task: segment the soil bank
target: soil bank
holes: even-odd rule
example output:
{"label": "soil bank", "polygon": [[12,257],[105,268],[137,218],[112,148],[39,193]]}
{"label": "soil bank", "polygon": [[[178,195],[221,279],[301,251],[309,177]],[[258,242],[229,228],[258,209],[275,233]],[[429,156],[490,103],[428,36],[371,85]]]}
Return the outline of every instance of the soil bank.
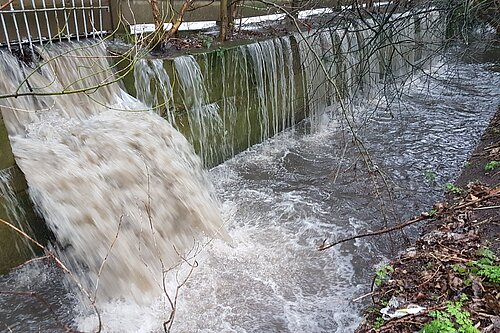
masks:
{"label": "soil bank", "polygon": [[431,212],[423,214],[420,218],[427,220],[423,233],[416,243],[378,271],[374,277],[371,296],[374,305],[365,311],[365,319],[355,333],[376,332],[423,332],[427,333],[440,332],[500,332],[500,107],[454,185],[450,185],[446,200],[435,204]]}

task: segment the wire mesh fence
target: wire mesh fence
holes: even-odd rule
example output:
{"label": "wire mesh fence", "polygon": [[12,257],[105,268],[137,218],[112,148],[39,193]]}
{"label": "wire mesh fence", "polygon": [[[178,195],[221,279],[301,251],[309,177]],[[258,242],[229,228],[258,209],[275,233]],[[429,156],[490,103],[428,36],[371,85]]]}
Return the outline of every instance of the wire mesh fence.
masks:
{"label": "wire mesh fence", "polygon": [[0,46],[5,46],[11,50],[18,47],[22,53],[24,44],[32,48],[34,44],[42,44],[47,42],[86,38],[95,38],[108,32],[111,28],[111,18],[109,0],[11,0],[0,6]]}

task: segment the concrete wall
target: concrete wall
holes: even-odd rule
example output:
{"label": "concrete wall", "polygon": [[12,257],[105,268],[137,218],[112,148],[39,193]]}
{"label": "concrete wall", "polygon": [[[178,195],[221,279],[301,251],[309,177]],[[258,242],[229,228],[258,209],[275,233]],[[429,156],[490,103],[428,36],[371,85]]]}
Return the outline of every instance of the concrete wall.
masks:
{"label": "concrete wall", "polygon": [[0,170],[13,166],[15,163],[14,157],[11,149],[7,131],[4,124],[2,116],[0,112]]}
{"label": "concrete wall", "polygon": [[[155,59],[162,62],[163,68],[169,77],[172,88],[172,99],[166,103],[162,94],[156,93],[156,105],[160,105],[158,112],[168,119],[168,110],[174,109],[175,127],[189,140],[208,167],[216,165],[257,143],[258,143],[301,120],[305,117],[307,110],[299,52],[298,48],[293,37],[284,37],[261,42],[276,45],[276,51],[268,51],[265,56],[272,57],[271,52],[278,58],[288,56],[294,61],[290,67],[284,64],[285,68],[273,81],[269,73],[280,69],[263,68],[263,77],[259,75],[259,71],[244,45],[235,45],[227,44],[223,47],[214,48],[192,54],[203,77],[202,84],[206,91],[184,91],[174,64],[174,58]],[[201,108],[216,107],[220,118],[209,117],[203,122],[201,131],[189,113],[195,113],[200,106],[192,105],[189,94],[199,96],[206,93],[206,97]],[[123,80],[126,90],[134,96],[138,96],[135,85],[134,70],[146,70],[139,67],[126,69],[132,59],[125,62],[119,62],[119,67],[127,73]],[[279,50],[284,40],[291,41],[291,54],[283,55]],[[153,76],[149,83],[149,89],[153,92],[159,92],[161,84]],[[266,59],[267,66],[272,66],[272,59]],[[287,85],[284,89],[280,84],[286,80]],[[256,42],[246,42],[256,46]],[[275,59],[275,64],[279,63],[280,59]],[[150,101],[143,101],[151,105]]]}
{"label": "concrete wall", "polygon": [[[35,253],[40,253],[40,249],[35,246],[9,227],[0,223],[0,274],[7,272],[12,268],[17,266],[32,258]],[[15,200],[17,204],[15,208],[17,212],[22,215],[22,221],[16,222],[11,219],[12,213],[6,209],[6,199],[0,196],[0,218],[9,222],[20,228],[32,237],[39,240],[45,238],[47,233],[44,223],[33,211],[32,203],[29,198],[27,192],[24,190],[17,193]],[[16,182],[21,183],[24,181],[24,177],[18,168],[14,166],[12,171],[18,174]]]}
{"label": "concrete wall", "polygon": [[[32,204],[28,197],[27,191],[27,185],[24,176],[15,163],[6,129],[0,112],[0,173],[9,174],[10,181],[6,184],[0,184],[5,188],[10,187],[15,193],[15,197],[6,197],[9,195],[0,193],[0,218],[21,228],[26,231],[31,235],[41,235],[46,234],[43,223],[39,217],[37,217],[33,210]],[[29,242],[4,224],[0,223],[0,274],[22,263],[33,256],[34,249]],[[16,216],[20,218],[16,222]]]}

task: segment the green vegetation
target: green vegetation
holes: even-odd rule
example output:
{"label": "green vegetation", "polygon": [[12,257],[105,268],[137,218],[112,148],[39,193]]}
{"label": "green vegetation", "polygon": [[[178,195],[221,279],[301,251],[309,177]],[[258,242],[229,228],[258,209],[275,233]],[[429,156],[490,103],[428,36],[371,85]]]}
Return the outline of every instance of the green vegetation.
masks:
{"label": "green vegetation", "polygon": [[[466,297],[463,297],[459,302],[448,302],[446,311],[437,311],[430,313],[435,319],[421,329],[419,333],[436,333],[440,332],[457,333],[474,333],[479,332],[470,319],[470,313],[462,309]],[[460,264],[456,264],[452,266],[453,271],[465,277],[464,282],[465,286],[470,285],[475,276],[479,276],[491,283],[500,284],[500,265],[496,264],[498,258],[492,250],[486,247],[481,247],[475,254],[482,257],[478,260],[468,262],[466,265]]]}
{"label": "green vegetation", "polygon": [[494,160],[489,162],[485,165],[484,169],[486,172],[490,172],[495,170],[496,169],[500,167],[500,161],[498,161]]}
{"label": "green vegetation", "polygon": [[456,264],[452,266],[452,270],[462,276],[463,276],[463,285],[465,286],[469,286],[472,284],[473,276],[471,275],[471,271],[465,266],[461,264]]}
{"label": "green vegetation", "polygon": [[376,272],[376,276],[374,282],[376,286],[379,286],[388,278],[389,274],[394,272],[394,267],[390,265],[386,265],[382,267]]}
{"label": "green vegetation", "polygon": [[498,284],[500,284],[500,266],[496,265],[482,265],[478,264],[477,267],[479,268],[477,272],[477,275],[487,278],[490,282]]}
{"label": "green vegetation", "polygon": [[493,261],[497,260],[497,257],[493,251],[487,247],[483,247],[476,251],[476,253],[477,255],[483,257],[481,258],[487,259],[493,262]]}
{"label": "green vegetation", "polygon": [[374,324],[375,329],[379,329],[384,325],[385,321],[382,317],[380,317],[380,316],[376,318]]}
{"label": "green vegetation", "polygon": [[458,194],[462,193],[463,189],[459,187],[454,184],[449,182],[450,183],[446,183],[446,189],[450,192],[454,194]]}
{"label": "green vegetation", "polygon": [[200,34],[197,36],[200,41],[201,44],[203,48],[207,48],[207,49],[211,47],[214,41],[214,38],[210,36],[204,34]]}
{"label": "green vegetation", "polygon": [[453,271],[457,272],[458,274],[463,275],[467,274],[469,272],[467,268],[467,267],[464,266],[460,264],[456,264],[452,266]]}
{"label": "green vegetation", "polygon": [[447,303],[447,307],[445,311],[434,311],[429,314],[436,319],[433,320],[424,326],[419,332],[422,333],[479,333],[480,331],[475,327],[470,319],[470,313],[462,308],[464,299],[460,301]]}
{"label": "green vegetation", "polygon": [[[460,264],[456,264],[452,266],[453,271],[454,271],[461,275],[466,276],[474,275],[479,276],[486,278],[489,282],[493,283],[500,284],[500,265],[495,264],[497,257],[489,248],[483,247],[477,251],[477,255],[481,256],[482,258],[476,261],[467,262],[467,266]],[[464,285],[468,285],[472,282],[470,277],[464,280]]]}
{"label": "green vegetation", "polygon": [[435,181],[437,177],[437,173],[431,170],[427,169],[428,170],[425,170],[423,174],[426,181],[431,182],[429,183],[435,182]]}
{"label": "green vegetation", "polygon": [[431,209],[428,213],[430,217],[435,217],[436,213],[437,215],[437,210],[435,209]]}
{"label": "green vegetation", "polygon": [[476,253],[482,257],[480,260],[469,263],[470,268],[470,272],[479,276],[484,277],[490,282],[500,284],[500,265],[496,265],[495,262],[497,260],[497,256],[488,248],[481,248]]}

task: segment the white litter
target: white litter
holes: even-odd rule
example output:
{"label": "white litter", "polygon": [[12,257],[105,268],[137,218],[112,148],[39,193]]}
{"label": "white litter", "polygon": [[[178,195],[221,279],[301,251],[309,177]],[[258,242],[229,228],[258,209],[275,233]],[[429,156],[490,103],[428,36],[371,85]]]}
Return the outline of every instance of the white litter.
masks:
{"label": "white litter", "polygon": [[400,304],[404,304],[404,300],[399,299],[393,296],[389,301],[387,306],[380,310],[383,319],[386,320],[403,317],[410,314],[416,314],[426,309],[427,308],[414,304],[410,303],[405,307],[400,308]]}

